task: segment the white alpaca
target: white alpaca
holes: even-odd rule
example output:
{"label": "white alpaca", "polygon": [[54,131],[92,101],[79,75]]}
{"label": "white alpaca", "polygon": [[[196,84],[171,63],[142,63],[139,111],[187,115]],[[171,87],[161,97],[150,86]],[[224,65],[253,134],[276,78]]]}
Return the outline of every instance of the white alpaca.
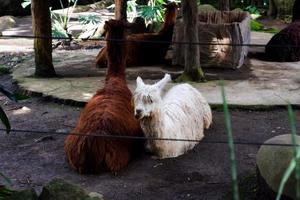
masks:
{"label": "white alpaca", "polygon": [[[171,79],[170,75],[166,74],[164,78],[157,83],[152,85],[144,84],[143,80],[139,77],[137,79],[137,87],[134,93],[135,115],[139,120],[145,135],[149,137],[183,139],[196,140],[200,140],[204,137],[203,130],[204,128],[208,129],[212,121],[212,116],[210,107],[200,92],[188,84],[180,84],[175,86],[168,91],[162,99],[161,95],[162,91],[165,86]],[[161,140],[152,140],[147,142],[147,148],[154,153],[160,158],[176,157],[183,154],[194,147],[198,142],[173,141]]]}

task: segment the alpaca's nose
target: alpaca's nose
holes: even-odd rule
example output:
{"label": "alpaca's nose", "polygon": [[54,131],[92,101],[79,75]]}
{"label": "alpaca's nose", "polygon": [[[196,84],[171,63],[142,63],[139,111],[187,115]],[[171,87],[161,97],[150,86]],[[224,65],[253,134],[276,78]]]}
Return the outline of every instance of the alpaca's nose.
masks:
{"label": "alpaca's nose", "polygon": [[142,110],[138,109],[135,111],[135,118],[138,119],[141,117]]}

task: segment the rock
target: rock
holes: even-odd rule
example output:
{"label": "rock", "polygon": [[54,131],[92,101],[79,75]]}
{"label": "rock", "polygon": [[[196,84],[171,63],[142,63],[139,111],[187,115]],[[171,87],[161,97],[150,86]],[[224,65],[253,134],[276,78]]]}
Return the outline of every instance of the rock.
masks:
{"label": "rock", "polygon": [[98,198],[99,199],[103,199],[103,195],[96,192],[91,192],[90,194],[89,192],[89,197],[90,197],[96,200]]}
{"label": "rock", "polygon": [[4,17],[0,17],[0,33],[6,29],[11,28],[13,28],[14,27],[16,23],[14,17],[10,16],[2,16]]}
{"label": "rock", "polygon": [[5,200],[38,200],[38,197],[34,189],[26,189],[28,190],[17,191],[13,192],[9,197],[5,198]]}
{"label": "rock", "polygon": [[65,200],[69,199],[76,200],[103,200],[102,196],[99,193],[98,197],[97,195],[92,195],[90,196],[85,190],[78,186],[71,184],[67,182],[62,179],[54,179],[49,183],[45,186],[43,188],[41,195],[39,196],[39,200]]}
{"label": "rock", "polygon": [[[256,162],[258,169],[259,185],[260,189],[269,194],[270,199],[274,199],[278,190],[281,180],[293,156],[293,147],[284,146],[272,146],[262,145],[257,153]],[[283,194],[286,196],[285,199],[289,199],[286,197],[295,198],[296,193],[295,190],[296,181],[293,173],[286,184]],[[291,137],[290,133],[285,135],[281,135],[271,138],[264,143],[281,144],[291,144]],[[297,136],[297,142],[300,143],[300,136]]]}
{"label": "rock", "polygon": [[[296,21],[289,25],[289,26],[282,30],[278,33],[274,35],[268,43],[265,48],[265,52],[266,56],[269,60],[281,62],[292,62],[299,61],[300,59],[300,27],[300,21]],[[286,45],[290,45],[291,46],[286,46]]]}

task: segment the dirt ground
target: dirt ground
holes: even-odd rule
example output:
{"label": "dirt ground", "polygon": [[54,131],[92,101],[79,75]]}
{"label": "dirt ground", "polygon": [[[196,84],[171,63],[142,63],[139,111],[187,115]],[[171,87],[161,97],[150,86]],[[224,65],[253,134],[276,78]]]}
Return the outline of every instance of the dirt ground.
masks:
{"label": "dirt ground", "polygon": [[[0,171],[12,179],[14,188],[21,189],[33,187],[39,192],[44,184],[57,176],[80,185],[90,191],[102,193],[105,199],[199,199],[223,199],[230,190],[231,185],[230,178],[230,169],[228,157],[228,148],[226,144],[209,144],[204,141],[219,140],[225,141],[226,137],[222,110],[213,110],[214,121],[212,127],[206,132],[206,136],[202,143],[198,144],[195,149],[182,156],[173,159],[155,160],[145,154],[131,162],[127,168],[117,174],[105,173],[98,175],[80,175],[70,169],[64,158],[63,145],[65,135],[55,135],[39,142],[35,141],[46,134],[22,133],[12,133],[8,135],[0,132]],[[8,114],[13,129],[39,130],[48,131],[67,132],[74,127],[78,118],[81,108],[68,106],[54,103],[41,98],[32,98],[15,103],[0,95],[0,103]],[[282,109],[264,111],[231,110],[234,136],[236,140],[261,142],[276,135],[289,133],[286,110]],[[240,179],[251,176],[255,173],[255,156],[259,146],[237,145],[238,174]],[[9,89],[15,90],[16,86],[12,82],[9,75],[0,75],[0,83]],[[296,112],[298,122],[300,119],[300,111]],[[256,199],[249,194],[247,199]]]}

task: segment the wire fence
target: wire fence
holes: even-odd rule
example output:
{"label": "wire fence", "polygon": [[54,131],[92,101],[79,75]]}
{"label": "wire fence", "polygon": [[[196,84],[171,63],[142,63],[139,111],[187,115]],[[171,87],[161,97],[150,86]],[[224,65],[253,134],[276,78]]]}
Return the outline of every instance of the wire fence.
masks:
{"label": "wire fence", "polygon": [[[65,135],[63,136],[72,135],[82,137],[91,137],[107,139],[122,139],[126,140],[130,139],[137,140],[158,140],[180,142],[194,142],[198,143],[199,142],[207,144],[228,144],[228,139],[222,140],[205,139],[203,140],[195,140],[180,138],[169,138],[147,137],[143,136],[139,137],[137,136],[115,135],[108,134],[104,132],[96,133],[83,133],[65,132],[47,131],[37,130],[33,130],[11,129],[10,132],[22,134],[29,133],[37,134],[60,135]],[[265,44],[245,44],[223,43],[219,43],[215,42],[213,43],[195,42],[193,43],[181,41],[160,41],[138,40],[131,40],[111,39],[107,39],[102,37],[100,38],[88,38],[83,40],[98,41],[109,41],[122,42],[145,43],[170,44],[191,45],[197,45],[204,46],[213,45],[236,46],[261,47],[265,47]],[[291,144],[269,143],[264,143],[260,141],[254,141],[234,140],[234,144],[239,145],[244,145],[259,146],[263,145],[274,146],[292,147],[296,145]],[[38,36],[2,35],[0,39],[16,38],[31,39],[41,39],[64,40],[71,40],[67,37],[52,37]],[[276,47],[280,48],[284,47],[289,48],[300,48],[300,45],[269,45],[272,47]],[[5,132],[8,130],[0,128],[0,132]],[[299,144],[295,146],[300,146]]]}
{"label": "wire fence", "polygon": [[[10,131],[11,133],[24,134],[39,134],[47,136],[51,135],[55,135],[66,136],[70,135],[82,137],[90,137],[106,139],[110,139],[117,140],[115,139],[128,140],[142,140],[147,141],[145,140],[156,141],[162,141],[183,142],[187,142],[198,143],[200,142],[204,144],[223,144],[227,145],[229,143],[228,142],[227,138],[223,140],[209,139],[205,138],[200,140],[189,139],[179,138],[165,138],[155,137],[137,136],[119,135],[115,135],[107,134],[107,133],[103,131],[96,134],[97,133],[87,133],[65,132],[48,131],[38,130],[31,130],[15,129],[11,129]],[[293,147],[295,146],[300,147],[300,143],[299,145],[288,144],[278,143],[265,143],[260,141],[238,140],[234,140],[234,144],[237,145],[256,146],[260,146],[264,145],[269,146]],[[0,127],[0,132],[4,132],[3,133],[7,131],[6,129],[1,129]]]}
{"label": "wire fence", "polygon": [[[82,39],[80,40],[91,41],[101,41],[105,42],[109,41],[116,42],[122,42],[143,43],[164,44],[169,44],[188,45],[192,45],[207,46],[212,45],[229,46],[238,47],[238,46],[259,47],[263,47],[267,46],[265,44],[235,43],[229,43],[209,42],[194,42],[176,41],[172,41],[154,40],[156,41],[150,40],[141,40],[125,39],[127,40],[119,39],[107,39],[103,37],[99,37],[101,38],[90,38]],[[34,36],[8,35],[2,35],[1,37],[0,35],[0,40],[3,39],[15,38],[26,39],[43,39],[62,40],[67,40],[74,39],[76,38],[60,37],[54,37],[38,36]],[[300,48],[300,44],[298,45],[293,45],[286,44],[282,45],[268,45],[269,47],[286,48]]]}

